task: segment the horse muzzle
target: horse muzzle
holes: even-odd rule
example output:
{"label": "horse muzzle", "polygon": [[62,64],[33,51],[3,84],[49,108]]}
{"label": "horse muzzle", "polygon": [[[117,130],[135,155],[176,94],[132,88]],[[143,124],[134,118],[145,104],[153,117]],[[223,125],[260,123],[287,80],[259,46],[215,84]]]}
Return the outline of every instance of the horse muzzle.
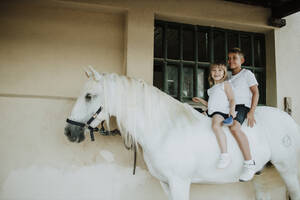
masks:
{"label": "horse muzzle", "polygon": [[84,132],[84,128],[83,127],[75,126],[77,125],[67,124],[65,127],[65,131],[64,133],[67,137],[70,142],[78,142],[78,143],[82,142],[85,138]]}

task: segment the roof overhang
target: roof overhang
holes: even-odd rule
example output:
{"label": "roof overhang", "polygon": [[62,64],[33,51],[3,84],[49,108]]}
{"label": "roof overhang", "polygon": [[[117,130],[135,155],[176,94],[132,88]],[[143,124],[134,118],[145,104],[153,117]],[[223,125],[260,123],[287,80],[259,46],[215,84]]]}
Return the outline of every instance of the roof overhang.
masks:
{"label": "roof overhang", "polygon": [[268,22],[269,25],[277,27],[282,27],[286,25],[286,20],[281,18],[285,17],[300,11],[300,0],[223,0],[225,1],[229,1],[233,2],[246,4],[250,5],[266,7],[271,9],[272,14],[269,19]]}

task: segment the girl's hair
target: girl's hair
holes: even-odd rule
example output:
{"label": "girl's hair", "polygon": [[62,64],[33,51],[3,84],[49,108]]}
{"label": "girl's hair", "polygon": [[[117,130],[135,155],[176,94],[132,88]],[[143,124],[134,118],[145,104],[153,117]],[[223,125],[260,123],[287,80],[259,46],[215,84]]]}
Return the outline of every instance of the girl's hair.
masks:
{"label": "girl's hair", "polygon": [[225,64],[221,63],[214,63],[210,65],[210,70],[208,79],[210,87],[212,87],[215,83],[211,75],[211,71],[212,69],[218,67],[216,68],[220,68],[224,71],[224,75],[223,77],[220,81],[222,82],[226,80],[227,78],[227,68]]}

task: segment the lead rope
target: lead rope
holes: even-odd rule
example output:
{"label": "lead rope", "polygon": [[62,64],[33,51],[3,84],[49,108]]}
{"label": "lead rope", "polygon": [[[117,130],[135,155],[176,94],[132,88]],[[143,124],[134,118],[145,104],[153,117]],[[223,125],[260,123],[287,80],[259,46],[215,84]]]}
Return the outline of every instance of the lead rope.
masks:
{"label": "lead rope", "polygon": [[[137,152],[137,147],[135,142],[134,144],[132,137],[129,135],[127,135],[127,140],[130,139],[131,143],[131,145],[126,144],[126,140],[124,140],[124,145],[127,150],[132,150],[133,148],[134,158],[133,171],[133,175],[135,175],[136,168]],[[100,134],[105,136],[112,135],[117,135],[117,134],[121,135],[120,131],[116,129],[112,131],[109,131],[105,130],[104,125],[104,121],[102,121],[101,124],[101,128],[96,131],[100,133]],[[94,141],[94,134],[93,134],[95,130],[90,130],[91,140]],[[130,137],[129,139],[128,137]]]}
{"label": "lead rope", "polygon": [[136,151],[137,149],[136,144],[134,144],[134,162],[133,171],[133,175],[135,175],[136,167],[136,163],[137,155]]}
{"label": "lead rope", "polygon": [[[136,143],[133,142],[132,138],[129,134],[125,137],[128,137],[125,139],[124,137],[124,145],[127,150],[133,150],[134,158],[133,171],[133,175],[135,175],[136,168],[137,152],[137,148]],[[130,141],[131,144],[129,144],[125,141]]]}

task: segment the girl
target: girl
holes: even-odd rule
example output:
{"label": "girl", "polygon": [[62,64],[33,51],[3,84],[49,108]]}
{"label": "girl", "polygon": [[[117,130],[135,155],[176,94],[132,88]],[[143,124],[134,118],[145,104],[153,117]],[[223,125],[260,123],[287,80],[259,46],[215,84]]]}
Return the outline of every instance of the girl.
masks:
{"label": "girl", "polygon": [[197,103],[201,103],[208,107],[207,112],[208,116],[212,118],[212,128],[216,136],[219,145],[221,150],[221,153],[219,161],[217,165],[218,168],[225,168],[231,163],[231,159],[227,151],[227,145],[225,133],[223,132],[222,125],[224,120],[230,117],[236,118],[235,108],[234,96],[232,88],[228,81],[226,81],[227,77],[227,67],[223,64],[212,64],[210,67],[210,72],[208,80],[211,87],[207,92],[209,97],[208,102],[203,99],[196,97],[192,98],[193,101]]}

